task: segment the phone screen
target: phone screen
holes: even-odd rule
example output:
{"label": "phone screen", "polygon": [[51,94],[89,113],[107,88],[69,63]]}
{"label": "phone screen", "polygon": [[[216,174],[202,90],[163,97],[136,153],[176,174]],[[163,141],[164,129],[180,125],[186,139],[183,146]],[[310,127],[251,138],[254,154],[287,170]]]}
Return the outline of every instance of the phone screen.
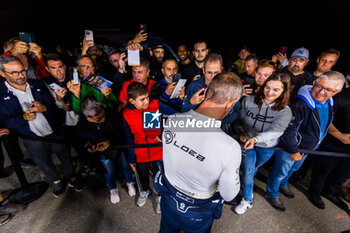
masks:
{"label": "phone screen", "polygon": [[85,34],[87,42],[88,41],[92,41],[93,42],[94,41],[93,32],[92,30],[85,30]]}
{"label": "phone screen", "polygon": [[143,30],[146,34],[147,30],[147,25],[145,24],[140,24],[140,31]]}

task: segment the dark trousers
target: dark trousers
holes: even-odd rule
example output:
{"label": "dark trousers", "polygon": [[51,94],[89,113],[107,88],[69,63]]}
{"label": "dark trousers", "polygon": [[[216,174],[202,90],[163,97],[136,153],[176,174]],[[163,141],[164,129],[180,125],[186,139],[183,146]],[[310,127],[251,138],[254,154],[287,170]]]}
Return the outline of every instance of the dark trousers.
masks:
{"label": "dark trousers", "polygon": [[150,170],[154,176],[159,170],[159,166],[161,166],[160,161],[152,161],[150,162],[136,163],[136,167],[140,180],[140,181],[142,188],[143,191],[146,191],[150,189],[150,184],[149,180]]}
{"label": "dark trousers", "polygon": [[63,170],[64,176],[69,179],[75,177],[75,172],[71,161],[70,154],[70,148],[66,144],[56,143],[44,141],[39,141],[28,139],[23,139],[23,143],[28,152],[30,158],[35,161],[35,163],[39,165],[43,172],[45,173],[47,181],[52,182],[60,178],[59,174],[56,168],[53,163],[51,154],[54,152],[61,162],[61,166]]}
{"label": "dark trousers", "polygon": [[0,136],[0,176],[3,174],[4,170],[4,156],[2,146],[2,140]]}
{"label": "dark trousers", "polygon": [[350,158],[335,157],[329,156],[319,156],[315,159],[311,174],[310,191],[321,194],[323,192],[330,193],[334,194],[339,192],[341,186],[346,180],[350,178]]}

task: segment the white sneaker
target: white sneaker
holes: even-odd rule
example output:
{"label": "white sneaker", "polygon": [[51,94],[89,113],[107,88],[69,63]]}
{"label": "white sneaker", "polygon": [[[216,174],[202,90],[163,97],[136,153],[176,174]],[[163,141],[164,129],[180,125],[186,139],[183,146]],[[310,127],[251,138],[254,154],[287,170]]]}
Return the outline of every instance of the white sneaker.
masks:
{"label": "white sneaker", "polygon": [[128,183],[127,182],[128,192],[129,196],[132,197],[136,196],[136,190],[134,186],[134,183],[132,182]]}
{"label": "white sneaker", "polygon": [[140,207],[142,207],[146,202],[147,198],[151,195],[152,191],[152,190],[147,191],[149,192],[143,191],[141,192],[136,204]]}
{"label": "white sneaker", "polygon": [[246,201],[243,197],[240,203],[240,204],[237,205],[234,210],[237,214],[243,214],[250,208],[252,208],[252,203],[247,201]]}
{"label": "white sneaker", "polygon": [[120,202],[120,198],[118,193],[118,189],[116,188],[111,190],[110,191],[110,199],[113,204],[116,204]]}
{"label": "white sneaker", "polygon": [[156,208],[156,212],[157,214],[161,214],[161,209],[160,204],[161,200],[161,196],[157,196],[156,199],[157,204]]}

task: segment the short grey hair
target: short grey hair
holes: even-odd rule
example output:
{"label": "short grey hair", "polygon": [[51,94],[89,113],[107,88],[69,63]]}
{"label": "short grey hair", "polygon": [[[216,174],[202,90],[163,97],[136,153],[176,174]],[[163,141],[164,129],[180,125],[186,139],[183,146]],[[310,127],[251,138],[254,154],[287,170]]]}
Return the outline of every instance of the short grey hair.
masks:
{"label": "short grey hair", "polygon": [[210,83],[206,92],[206,99],[218,104],[222,104],[228,101],[234,100],[238,100],[240,99],[242,95],[243,87],[241,80],[235,73],[229,72],[225,72],[217,74]]}
{"label": "short grey hair", "polygon": [[9,55],[4,55],[0,56],[0,70],[3,70],[4,69],[3,65],[10,63],[14,61],[18,61],[19,62],[23,65],[21,61],[15,56]]}
{"label": "short grey hair", "polygon": [[337,90],[339,90],[343,88],[345,81],[346,80],[343,74],[337,71],[328,71],[324,73],[317,78],[316,78],[315,82],[318,83],[320,79],[324,78],[325,79],[328,81],[333,82],[338,82]]}
{"label": "short grey hair", "polygon": [[85,98],[87,99],[83,100],[82,105],[81,103],[82,113],[83,113],[85,117],[94,117],[98,115],[102,112],[103,108],[103,107],[102,103],[93,98]]}

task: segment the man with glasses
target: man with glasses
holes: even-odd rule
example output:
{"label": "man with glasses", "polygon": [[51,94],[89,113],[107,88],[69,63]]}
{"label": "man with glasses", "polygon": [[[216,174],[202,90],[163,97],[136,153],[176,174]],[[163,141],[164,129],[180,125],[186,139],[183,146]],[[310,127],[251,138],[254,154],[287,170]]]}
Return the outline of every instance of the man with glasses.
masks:
{"label": "man with glasses", "polygon": [[[82,115],[81,108],[81,104],[84,99],[88,97],[93,97],[97,100],[102,103],[105,108],[112,108],[117,107],[117,99],[112,92],[112,88],[108,87],[98,90],[86,84],[80,82],[77,84],[73,84],[71,80],[67,85],[68,90],[72,93],[72,105],[73,111],[77,114]],[[77,58],[77,67],[80,77],[84,78],[90,74],[90,73],[95,74],[95,64],[93,60],[89,55],[83,55]]]}
{"label": "man with glasses", "polygon": [[[213,54],[208,55],[204,61],[204,65],[203,66],[202,71],[204,75],[199,78],[199,79],[194,81],[190,83],[186,89],[186,93],[183,105],[181,111],[184,112],[188,111],[192,109],[196,109],[202,102],[204,100],[207,87],[210,83],[213,78],[218,74],[223,72],[223,61],[221,55],[215,53],[211,53]],[[230,128],[232,122],[237,118],[239,114],[240,103],[241,102],[237,101],[233,108],[224,118],[221,125],[224,132],[229,133],[231,129]]]}
{"label": "man with glasses", "polygon": [[70,159],[70,148],[65,144],[61,126],[62,122],[60,111],[55,105],[55,101],[43,82],[31,79],[27,79],[27,74],[21,61],[15,56],[4,55],[0,57],[0,75],[5,77],[6,81],[0,84],[0,120],[6,128],[13,130],[21,137],[29,155],[40,167],[46,175],[46,180],[53,183],[53,193],[55,197],[59,197],[64,194],[65,186],[65,181],[61,179],[59,174],[51,159],[51,153],[55,153],[60,160],[64,176],[69,180],[69,185],[74,187],[77,191],[81,191],[83,187],[82,183],[77,179],[75,171]]}
{"label": "man with glasses", "polygon": [[345,81],[344,77],[341,73],[334,71],[330,71],[323,74],[313,82],[313,85],[306,85],[299,89],[297,98],[292,102],[291,107],[293,117],[288,127],[280,139],[279,146],[285,149],[276,152],[275,161],[274,165],[267,182],[267,191],[266,198],[271,205],[278,210],[284,211],[285,208],[279,197],[279,191],[288,198],[293,198],[294,195],[287,185],[289,179],[293,172],[299,169],[307,156],[307,154],[300,152],[300,149],[309,150],[316,150],[320,145],[323,139],[326,135],[327,131],[333,120],[333,101],[332,97],[341,91]]}
{"label": "man with glasses", "polygon": [[313,77],[312,74],[304,70],[304,69],[307,65],[309,61],[309,50],[306,48],[302,47],[295,50],[290,57],[288,66],[282,69],[282,73],[286,73],[290,76],[291,80],[291,85],[292,89],[291,96],[291,100],[295,99],[298,93],[298,91],[302,86],[307,85],[311,85],[313,81]]}

